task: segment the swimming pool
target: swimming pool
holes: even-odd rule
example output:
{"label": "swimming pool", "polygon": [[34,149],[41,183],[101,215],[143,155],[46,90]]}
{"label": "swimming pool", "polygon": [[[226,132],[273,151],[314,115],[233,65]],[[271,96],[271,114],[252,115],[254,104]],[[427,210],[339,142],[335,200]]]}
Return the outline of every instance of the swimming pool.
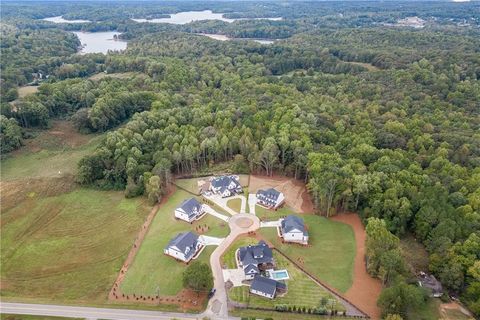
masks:
{"label": "swimming pool", "polygon": [[278,280],[287,280],[289,279],[289,275],[287,270],[268,270],[268,274],[271,279]]}

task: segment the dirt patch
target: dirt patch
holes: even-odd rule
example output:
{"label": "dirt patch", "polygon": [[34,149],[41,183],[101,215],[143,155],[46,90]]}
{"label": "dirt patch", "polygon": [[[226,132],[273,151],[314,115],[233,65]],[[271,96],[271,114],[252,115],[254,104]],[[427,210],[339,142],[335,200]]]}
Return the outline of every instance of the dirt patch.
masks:
{"label": "dirt patch", "polygon": [[19,98],[23,98],[27,96],[28,95],[35,93],[38,91],[39,86],[22,86],[17,89],[18,91],[18,96]]}
{"label": "dirt patch", "polygon": [[345,223],[351,226],[354,232],[356,243],[356,253],[354,267],[353,283],[349,290],[344,294],[348,299],[366,313],[373,319],[380,319],[381,312],[380,311],[376,304],[378,298],[382,290],[381,282],[377,279],[371,277],[367,272],[364,258],[366,247],[365,249],[366,234],[365,229],[358,215],[353,213],[343,213],[330,218],[333,220]]}
{"label": "dirt patch", "polygon": [[471,319],[473,319],[473,315],[465,308],[463,306],[456,302],[452,302],[448,303],[444,303],[440,304],[439,308],[440,314],[441,312],[442,319],[447,320]]}
{"label": "dirt patch", "polygon": [[313,203],[304,183],[296,179],[283,176],[268,176],[250,175],[249,193],[256,193],[259,189],[274,188],[284,194],[286,205],[291,208],[296,212],[301,213],[310,213],[314,212]]}

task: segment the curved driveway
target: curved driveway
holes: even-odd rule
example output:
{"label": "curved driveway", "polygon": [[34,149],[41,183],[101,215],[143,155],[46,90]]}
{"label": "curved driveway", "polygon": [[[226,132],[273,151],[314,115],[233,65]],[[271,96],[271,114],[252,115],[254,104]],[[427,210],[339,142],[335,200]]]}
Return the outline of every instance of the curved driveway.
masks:
{"label": "curved driveway", "polygon": [[[258,230],[260,227],[260,221],[255,215],[245,214],[236,214],[229,219],[229,226],[231,230],[230,234],[221,243],[210,256],[210,262],[214,279],[214,287],[216,290],[214,297],[210,301],[204,315],[214,318],[227,319],[228,317],[228,300],[227,295],[221,262],[221,257],[239,235]],[[252,223],[249,227],[241,225],[248,221]]]}

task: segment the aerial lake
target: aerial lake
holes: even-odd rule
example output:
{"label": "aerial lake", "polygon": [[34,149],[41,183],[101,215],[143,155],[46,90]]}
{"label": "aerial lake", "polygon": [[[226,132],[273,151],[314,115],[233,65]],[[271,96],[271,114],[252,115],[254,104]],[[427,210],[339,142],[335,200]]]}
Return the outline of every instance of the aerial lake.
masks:
{"label": "aerial lake", "polygon": [[42,20],[57,23],[87,23],[91,21],[87,20],[67,20],[65,19],[61,16],[57,16],[55,17],[51,17],[42,19]]}
{"label": "aerial lake", "polygon": [[[171,14],[169,18],[147,19],[132,19],[133,21],[138,22],[162,23],[181,24],[186,24],[194,21],[205,20],[219,20],[224,21],[230,23],[236,20],[249,20],[246,18],[236,19],[232,19],[224,18],[222,13],[214,13],[210,10],[205,10],[203,11],[194,11],[182,12],[174,14]],[[269,20],[282,20],[281,16],[276,18],[253,18],[252,20],[266,19]]]}
{"label": "aerial lake", "polygon": [[127,42],[120,40],[115,40],[113,36],[122,34],[118,32],[73,32],[77,35],[81,42],[82,48],[79,52],[83,54],[90,53],[102,53],[106,54],[109,51],[117,51],[126,49],[127,45]]}

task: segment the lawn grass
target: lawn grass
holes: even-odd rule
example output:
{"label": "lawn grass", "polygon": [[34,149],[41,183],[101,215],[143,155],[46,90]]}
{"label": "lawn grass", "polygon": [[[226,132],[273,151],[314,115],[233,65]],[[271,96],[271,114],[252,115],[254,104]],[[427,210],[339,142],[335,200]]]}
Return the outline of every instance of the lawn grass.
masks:
{"label": "lawn grass", "polygon": [[303,218],[308,229],[309,235],[309,246],[302,246],[294,244],[282,243],[280,238],[278,237],[276,228],[263,228],[259,231],[264,237],[274,244],[274,246],[295,261],[303,260],[303,267],[321,280],[327,283],[342,292],[345,292],[352,284],[353,270],[354,260],[356,252],[355,240],[353,231],[350,226],[342,223],[329,220],[323,217],[312,215],[296,215]]}
{"label": "lawn grass", "polygon": [[257,218],[258,216],[261,221],[270,221],[277,220],[280,218],[294,213],[294,211],[286,206],[281,207],[276,210],[271,210],[266,208],[262,206],[256,205],[255,207],[255,211]]}
{"label": "lawn grass", "polygon": [[[126,294],[153,295],[157,295],[157,288],[160,295],[176,295],[182,288],[182,274],[187,265],[177,261],[171,257],[164,255],[163,250],[174,236],[180,232],[195,231],[197,226],[207,224],[210,229],[205,235],[221,237],[225,237],[230,231],[228,225],[223,221],[207,214],[200,221],[190,224],[174,218],[174,209],[183,201],[193,195],[185,191],[181,190],[177,190],[159,210],[137,254],[133,263],[128,270],[125,278],[121,285],[122,292]],[[215,248],[211,246],[207,246],[198,259],[204,262],[209,262],[209,257]]]}
{"label": "lawn grass", "polygon": [[[276,265],[276,269],[287,269],[290,279],[286,281],[288,290],[286,294],[282,296],[278,296],[273,299],[264,298],[253,294],[249,294],[249,286],[244,286],[232,288],[229,292],[229,297],[234,301],[241,303],[246,303],[249,307],[256,308],[274,308],[275,305],[282,304],[294,306],[317,307],[320,305],[320,300],[324,297],[336,301],[334,297],[312,280],[303,272],[281,255],[274,251],[274,257]],[[336,302],[336,309],[340,311],[346,310],[340,303]]]}
{"label": "lawn grass", "polygon": [[81,303],[85,301],[93,303],[102,303],[106,301],[107,295],[130,248],[132,243],[151,207],[144,204],[143,198],[125,199],[122,192],[109,192],[77,188],[70,192],[46,197],[33,193],[11,208],[2,212],[1,265],[2,298],[23,300],[34,299],[40,301],[52,301],[66,303]]}
{"label": "lawn grass", "polygon": [[29,315],[5,314],[1,314],[0,320],[5,320],[80,320],[85,318],[77,318],[57,317],[49,316]]}
{"label": "lawn grass", "polygon": [[240,213],[241,207],[241,199],[235,198],[237,199],[231,199],[227,201],[227,206],[231,209],[239,213]]}
{"label": "lawn grass", "polygon": [[359,319],[357,318],[338,316],[339,317],[331,316],[327,316],[329,317],[315,315],[301,314],[286,313],[271,311],[266,311],[247,309],[236,308],[228,313],[233,316],[245,318],[264,319],[270,318],[274,320],[289,320],[293,319],[298,320],[317,320],[321,319],[338,320]]}

